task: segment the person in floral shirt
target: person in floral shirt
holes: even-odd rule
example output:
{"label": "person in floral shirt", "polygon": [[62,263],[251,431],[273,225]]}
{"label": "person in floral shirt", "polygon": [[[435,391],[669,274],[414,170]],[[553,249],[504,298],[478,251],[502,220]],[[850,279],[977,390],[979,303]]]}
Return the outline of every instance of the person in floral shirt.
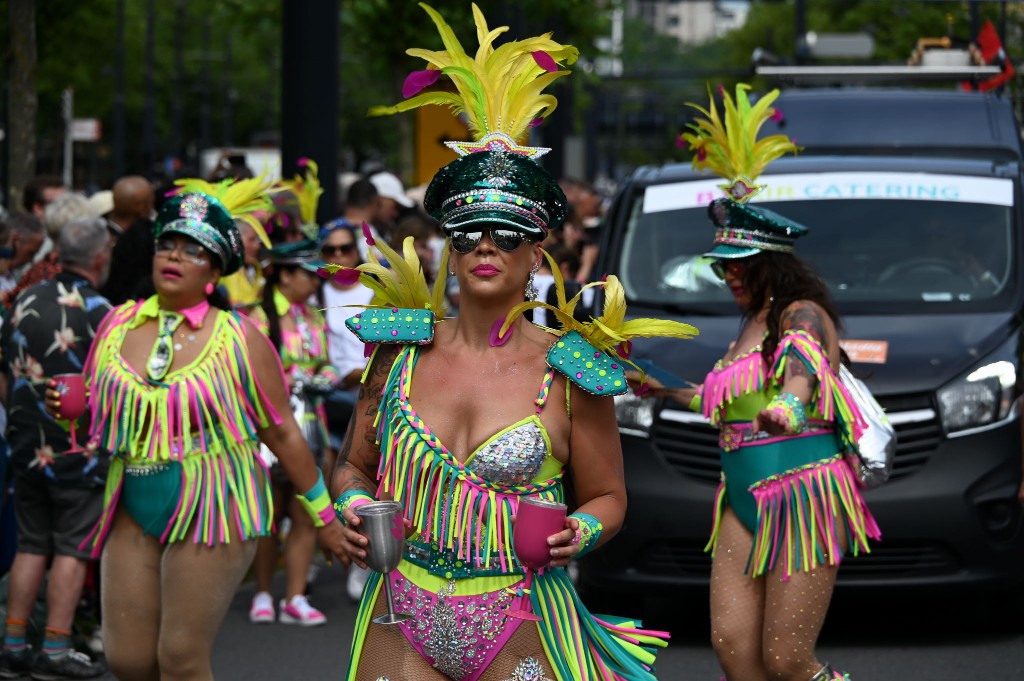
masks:
{"label": "person in floral shirt", "polygon": [[[44,395],[49,379],[60,373],[81,373],[94,337],[111,306],[97,291],[110,271],[111,238],[104,219],[86,218],[69,222],[61,232],[59,247],[62,270],[55,278],[27,288],[16,297],[0,334],[0,363],[8,381],[9,441],[14,482],[14,506],[18,532],[17,551],[10,575],[4,643],[0,658],[0,678],[11,678],[10,674],[44,674],[44,678],[91,678],[104,673],[104,667],[70,648],[69,635],[88,565],[89,549],[80,547],[101,514],[108,457],[102,450],[71,454],[68,431],[46,413]],[[34,658],[26,641],[26,626],[51,555],[47,620],[43,650]]]}

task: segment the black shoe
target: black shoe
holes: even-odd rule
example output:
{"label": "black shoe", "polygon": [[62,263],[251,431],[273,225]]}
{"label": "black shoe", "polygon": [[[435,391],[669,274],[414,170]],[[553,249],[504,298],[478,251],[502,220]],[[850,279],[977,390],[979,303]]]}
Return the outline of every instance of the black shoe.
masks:
{"label": "black shoe", "polygon": [[70,679],[91,679],[103,675],[106,671],[105,665],[94,662],[85,654],[71,649],[64,657],[54,660],[44,653],[40,653],[35,659],[31,668],[31,678],[36,681],[64,681]]}
{"label": "black shoe", "polygon": [[18,679],[29,674],[32,664],[32,653],[30,647],[26,647],[21,653],[17,653],[5,648],[0,653],[0,679]]}

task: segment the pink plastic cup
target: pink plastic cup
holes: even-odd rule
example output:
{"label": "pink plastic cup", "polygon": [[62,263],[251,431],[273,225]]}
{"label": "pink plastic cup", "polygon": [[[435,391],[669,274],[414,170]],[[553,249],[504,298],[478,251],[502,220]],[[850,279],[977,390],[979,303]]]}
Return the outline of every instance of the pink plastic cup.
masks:
{"label": "pink plastic cup", "polygon": [[549,537],[563,530],[566,516],[566,505],[562,503],[528,498],[520,499],[516,520],[513,531],[513,546],[516,556],[524,567],[538,569],[545,566],[551,561],[550,546],[547,541]]}

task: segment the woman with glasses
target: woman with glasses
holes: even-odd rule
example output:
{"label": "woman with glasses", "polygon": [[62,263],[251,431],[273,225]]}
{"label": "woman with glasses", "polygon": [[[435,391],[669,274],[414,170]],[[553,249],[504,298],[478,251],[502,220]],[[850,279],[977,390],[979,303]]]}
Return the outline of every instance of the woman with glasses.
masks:
{"label": "woman with glasses", "polygon": [[[257,538],[271,532],[273,509],[268,476],[258,454],[261,441],[279,458],[318,528],[318,542],[327,552],[340,553],[340,524],[334,521],[323,479],[296,422],[291,418],[288,395],[274,348],[248,319],[217,306],[215,285],[221,275],[236,271],[244,260],[235,219],[264,204],[264,183],[253,180],[212,185],[196,180],[164,204],[155,225],[154,296],[144,301],[131,301],[111,311],[100,328],[85,367],[91,423],[88,449],[105,449],[113,453],[101,519],[88,541],[102,558],[103,642],[112,673],[123,681],[162,679],[212,679],[210,660],[214,640],[235,591],[253,559]],[[55,390],[47,391],[47,408],[56,413],[62,396]]]}
{"label": "woman with glasses", "polygon": [[[362,343],[345,326],[345,320],[370,303],[373,292],[359,281],[339,282],[332,278],[319,290],[320,306],[325,312],[331,363],[338,371],[341,377],[339,388],[349,394],[354,405],[357,388],[366,363]],[[320,251],[322,260],[353,269],[362,262],[357,245],[356,228],[343,220],[337,220],[325,226],[321,232]]]}
{"label": "woman with glasses", "polygon": [[[713,248],[705,254],[732,294],[743,318],[739,335],[697,388],[667,389],[651,378],[641,385],[638,375],[630,378],[638,393],[671,398],[701,413],[719,428],[722,476],[716,500],[712,534],[707,550],[712,551],[711,600],[712,643],[728,681],[829,681],[848,678],[817,659],[815,649],[843,555],[870,551],[868,541],[881,535],[858,487],[857,476],[844,454],[854,448],[866,424],[837,374],[844,357],[839,345],[840,318],[823,279],[795,254],[795,241],[809,229],[772,211],[746,202],[760,187],[752,183],[768,161],[795,148],[785,136],[743,141],[742,135],[755,135],[762,122],[776,113],[769,106],[777,91],[750,105],[743,85],[737,87],[737,104],[725,93],[726,119],[737,125],[722,131],[712,101],[710,121],[700,119],[684,137],[696,151],[695,166],[708,167],[729,180],[728,197],[714,200],[708,210],[716,229]],[[734,158],[730,149],[775,149],[776,154]]]}
{"label": "woman with glasses", "polygon": [[[581,602],[565,568],[573,560],[607,541],[621,527],[626,504],[619,439],[611,395],[627,390],[616,342],[598,332],[598,325],[577,325],[563,308],[557,313],[573,322],[573,331],[558,336],[528,322],[520,315],[537,295],[533,283],[543,255],[539,243],[566,218],[567,203],[557,183],[533,158],[544,150],[519,145],[534,116],[554,100],[540,94],[536,78],[552,79],[560,63],[575,60],[576,50],[545,37],[506,43],[492,55],[486,42],[503,29],[489,30],[479,10],[473,9],[482,46],[476,57],[509,81],[473,85],[472,92],[497,93],[526,108],[487,118],[474,104],[466,105],[479,140],[456,144],[460,157],[438,171],[426,190],[424,207],[439,223],[450,244],[444,262],[461,287],[460,316],[444,319],[443,277],[429,292],[411,238],[403,244],[404,258],[378,242],[393,271],[366,262],[354,273],[375,290],[374,305],[346,322],[357,336],[376,347],[333,476],[335,507],[345,524],[347,557],[362,566],[373,547],[361,533],[358,512],[377,499],[399,502],[408,528],[402,562],[386,577],[373,572],[363,592],[347,674],[349,681],[449,678],[456,680],[559,679],[651,681],[654,649],[666,635],[641,630],[636,621],[593,617]],[[524,504],[554,506],[566,504],[554,527],[537,532],[539,556],[549,562],[529,581],[524,561],[513,545],[513,533]],[[623,321],[622,291],[612,276],[606,286],[611,302],[603,318],[613,335],[631,336]],[[472,59],[464,54],[430,52],[435,68]],[[374,623],[390,606],[412,618],[395,625]],[[444,35],[452,35],[440,16],[423,4]],[[352,271],[335,268],[334,279],[351,280]],[[459,73],[485,73],[482,63]],[[449,50],[461,50],[455,40],[445,40]]]}
{"label": "woman with glasses", "polygon": [[[319,305],[324,312],[328,337],[328,346],[331,363],[337,370],[340,377],[337,388],[326,397],[325,405],[329,430],[335,447],[339,446],[352,414],[358,394],[359,383],[367,363],[363,344],[345,325],[345,320],[366,308],[373,296],[373,291],[359,281],[341,281],[331,278],[318,289]],[[320,237],[322,260],[355,269],[362,262],[357,245],[356,228],[342,218],[323,226]],[[346,590],[351,602],[358,602],[369,572],[351,564],[347,577]]]}

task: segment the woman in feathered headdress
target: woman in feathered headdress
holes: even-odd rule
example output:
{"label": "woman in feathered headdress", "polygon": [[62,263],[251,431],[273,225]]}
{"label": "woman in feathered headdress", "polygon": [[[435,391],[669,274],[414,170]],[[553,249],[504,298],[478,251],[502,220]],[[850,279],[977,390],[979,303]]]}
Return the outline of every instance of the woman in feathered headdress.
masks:
{"label": "woman in feathered headdress", "polygon": [[[581,602],[565,568],[573,560],[607,541],[621,526],[626,505],[619,441],[612,396],[626,391],[624,345],[635,335],[693,335],[692,326],[655,320],[626,320],[621,288],[613,276],[604,285],[607,302],[602,315],[583,324],[572,316],[578,297],[547,307],[566,327],[556,332],[527,323],[520,313],[538,304],[532,283],[543,254],[538,243],[565,219],[567,200],[555,180],[535,160],[546,150],[523,145],[530,129],[557,105],[542,88],[568,73],[560,65],[574,63],[578,51],[544,36],[494,45],[507,27],[490,29],[474,4],[479,49],[468,56],[446,22],[428,6],[422,5],[440,31],[445,50],[409,50],[429,65],[406,80],[406,102],[373,113],[393,113],[429,103],[450,106],[467,116],[475,140],[449,143],[461,156],[437,172],[427,190],[424,204],[449,239],[448,266],[461,287],[459,316],[437,323],[443,315],[443,276],[429,292],[410,238],[402,256],[379,244],[392,269],[381,268],[374,257],[356,269],[329,267],[329,275],[348,281],[357,278],[376,292],[371,308],[348,320],[350,328],[375,349],[334,477],[335,507],[346,523],[347,555],[362,565],[368,553],[357,510],[379,498],[399,501],[409,527],[403,562],[385,578],[375,572],[363,592],[347,678],[353,680],[434,678],[436,669],[450,679],[652,680],[655,647],[665,645],[666,634],[641,630],[637,622],[591,614]],[[550,560],[534,577],[513,545],[513,528],[526,503],[569,512],[540,536],[540,554]],[[395,626],[374,623],[389,604],[412,618]],[[458,92],[417,92],[443,75],[450,78]]]}
{"label": "woman in feathered headdress", "polygon": [[[277,190],[290,192],[296,199],[301,220],[297,231],[304,239],[276,244],[267,253],[269,268],[260,306],[251,317],[259,328],[267,334],[279,356],[288,384],[294,414],[319,469],[327,463],[330,445],[324,397],[338,386],[339,376],[329,357],[325,321],[321,312],[308,302],[317,294],[322,282],[317,273],[323,265],[316,237],[319,231],[316,217],[321,191],[316,162],[306,158],[298,160],[306,173],[281,183]],[[306,595],[307,575],[316,547],[316,528],[295,497],[296,487],[280,464],[268,456],[271,467],[271,482],[277,509],[275,524],[279,533],[284,516],[292,520],[284,541],[285,595],[278,615],[270,591],[280,552],[278,532],[261,538],[254,562],[256,589],[249,611],[250,622],[256,623],[279,622],[304,626],[318,626],[326,623],[326,615],[310,603]]]}
{"label": "woman in feathered headdress", "polygon": [[649,379],[647,395],[670,397],[702,413],[720,429],[722,481],[718,492],[712,536],[707,548],[712,552],[711,607],[713,645],[728,680],[828,681],[847,678],[816,659],[815,648],[843,554],[869,551],[868,540],[879,538],[879,531],[859,491],[856,475],[843,454],[856,445],[864,426],[859,410],[837,377],[841,354],[838,342],[839,318],[824,281],[795,254],[795,241],[809,229],[765,208],[747,203],[761,188],[755,181],[770,161],[798,148],[785,136],[756,137],[765,120],[782,115],[771,106],[779,92],[775,90],[751,104],[745,84],[739,84],[734,97],[722,88],[722,114],[713,98],[708,108],[692,105],[703,114],[680,139],[694,151],[693,167],[710,169],[728,182],[721,186],[728,196],[712,201],[708,213],[716,228],[713,246],[706,254],[743,311],[744,324],[738,337],[699,388],[668,389]]}
{"label": "woman in feathered headdress", "polygon": [[[331,552],[341,551],[341,528],[334,515],[322,477],[294,419],[281,417],[290,413],[287,390],[272,345],[244,316],[216,307],[215,282],[241,267],[244,254],[236,220],[252,220],[252,212],[265,206],[268,183],[259,178],[210,184],[197,180],[181,181],[182,190],[163,205],[155,224],[154,296],[144,301],[131,301],[111,310],[97,333],[84,372],[89,389],[89,449],[101,448],[113,453],[100,520],[87,541],[97,558],[102,550],[103,637],[106,656],[115,677],[124,680],[162,678],[211,678],[210,657],[214,639],[236,589],[252,561],[257,539],[271,531],[273,511],[267,471],[258,454],[261,441],[278,457],[300,494],[300,500],[319,529],[320,546]],[[60,394],[50,389],[46,400],[51,411],[59,407]]]}

